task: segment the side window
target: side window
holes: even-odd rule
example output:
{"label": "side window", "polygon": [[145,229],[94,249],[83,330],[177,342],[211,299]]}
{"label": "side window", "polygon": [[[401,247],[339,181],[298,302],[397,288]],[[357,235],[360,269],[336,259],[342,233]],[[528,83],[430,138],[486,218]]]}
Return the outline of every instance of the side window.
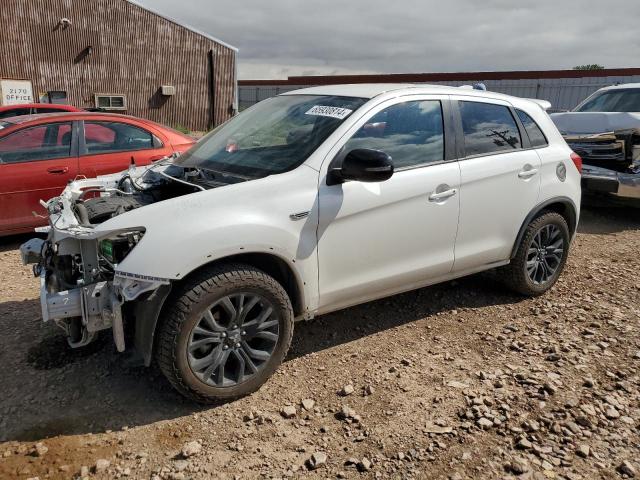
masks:
{"label": "side window", "polygon": [[145,130],[128,124],[116,122],[93,122],[85,121],[85,143],[88,154],[97,154],[137,150],[150,149],[155,148],[152,134]]}
{"label": "side window", "polygon": [[517,114],[525,129],[527,133],[532,147],[540,147],[548,145],[548,142],[544,134],[541,129],[538,125],[528,114],[521,110],[516,110]]}
{"label": "side window", "polygon": [[410,101],[394,105],[376,114],[364,125],[357,132],[346,144],[344,148],[345,152],[355,149],[363,148],[379,150],[383,151],[392,157],[395,168],[400,168],[436,162],[444,160],[444,135],[442,107],[440,101],[433,100],[425,101]]}
{"label": "side window", "polygon": [[4,138],[0,139],[0,163],[13,163],[71,157],[72,126],[71,122],[48,124],[25,129],[11,134]]}
{"label": "side window", "polygon": [[509,109],[505,106],[487,103],[459,101],[463,130],[466,156],[480,155],[512,150],[521,148],[521,140],[517,125]]}
{"label": "side window", "polygon": [[64,111],[65,110],[60,109],[50,108],[36,108],[35,111],[35,113],[39,114],[46,113],[60,113]]}
{"label": "side window", "polygon": [[12,109],[4,112],[0,112],[0,118],[7,118],[15,116],[29,115],[32,111],[28,108],[23,108],[19,109]]}

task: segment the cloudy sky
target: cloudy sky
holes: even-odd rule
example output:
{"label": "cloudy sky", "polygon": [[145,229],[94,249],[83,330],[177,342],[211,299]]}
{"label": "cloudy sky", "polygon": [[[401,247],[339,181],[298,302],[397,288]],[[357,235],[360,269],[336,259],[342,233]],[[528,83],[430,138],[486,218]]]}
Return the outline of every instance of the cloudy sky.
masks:
{"label": "cloudy sky", "polygon": [[296,75],[366,73],[484,71],[570,68],[576,65],[596,63],[609,67],[640,67],[638,24],[640,17],[640,0],[455,0],[443,1],[421,0],[172,0],[138,0],[143,4],[219,38],[239,48],[239,75],[241,79],[273,79]]}

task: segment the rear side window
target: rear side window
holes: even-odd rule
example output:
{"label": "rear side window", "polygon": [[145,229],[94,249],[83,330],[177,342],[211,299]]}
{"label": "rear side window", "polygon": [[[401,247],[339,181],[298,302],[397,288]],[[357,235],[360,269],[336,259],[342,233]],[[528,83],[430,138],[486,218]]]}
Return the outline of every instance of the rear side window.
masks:
{"label": "rear side window", "polygon": [[354,135],[347,143],[344,148],[345,152],[361,148],[373,149],[383,151],[392,157],[395,168],[411,167],[440,161],[444,160],[444,139],[442,107],[440,101],[434,100],[426,101],[410,101],[394,105],[372,116]]}
{"label": "rear side window", "polygon": [[64,158],[71,157],[72,122],[48,124],[24,129],[11,134],[4,138],[0,139],[0,163],[13,163]]}
{"label": "rear side window", "polygon": [[511,113],[509,108],[505,106],[487,103],[459,101],[465,144],[466,156],[471,156],[503,152],[521,148],[521,141],[519,132],[516,122]]}
{"label": "rear side window", "polygon": [[521,110],[516,110],[517,114],[525,129],[529,138],[531,146],[535,148],[545,146],[549,144],[544,134],[541,129],[538,125],[528,114]]}
{"label": "rear side window", "polygon": [[31,112],[30,108],[22,108],[20,109],[12,109],[7,111],[1,112],[0,113],[0,118],[7,118],[15,116],[29,115]]}
{"label": "rear side window", "polygon": [[40,114],[45,113],[60,113],[65,111],[64,109],[48,108],[44,107],[46,108],[36,108],[36,113]]}
{"label": "rear side window", "polygon": [[116,122],[87,122],[85,124],[85,143],[88,154],[99,154],[126,151],[140,150],[156,148],[152,134],[145,130],[128,124]]}

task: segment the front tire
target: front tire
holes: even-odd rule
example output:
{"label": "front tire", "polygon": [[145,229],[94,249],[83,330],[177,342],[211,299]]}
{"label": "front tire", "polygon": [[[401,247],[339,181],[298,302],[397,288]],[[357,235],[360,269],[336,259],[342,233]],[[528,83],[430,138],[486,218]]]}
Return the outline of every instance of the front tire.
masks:
{"label": "front tire", "polygon": [[228,400],[244,396],[257,390],[273,373],[285,358],[292,339],[294,318],[291,302],[282,286],[268,274],[251,266],[235,264],[213,267],[202,270],[181,285],[163,313],[159,330],[156,358],[163,373],[174,387],[183,395],[201,403],[210,403],[220,400]]}
{"label": "front tire", "polygon": [[538,296],[546,292],[555,284],[564,268],[568,255],[570,243],[570,235],[566,220],[559,213],[546,211],[542,213],[528,225],[518,247],[516,254],[509,265],[503,268],[503,278],[508,287],[523,295],[532,296]]}

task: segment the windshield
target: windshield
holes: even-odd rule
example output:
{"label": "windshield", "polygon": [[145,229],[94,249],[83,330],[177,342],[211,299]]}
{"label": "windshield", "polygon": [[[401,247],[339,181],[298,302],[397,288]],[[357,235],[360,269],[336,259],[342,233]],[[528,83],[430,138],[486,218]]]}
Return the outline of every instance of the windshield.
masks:
{"label": "windshield", "polygon": [[329,135],[354,111],[365,103],[368,99],[349,97],[301,95],[283,95],[263,101],[243,112],[210,133],[179,158],[176,163],[184,167],[192,167],[253,178],[262,177],[291,170],[302,164]]}
{"label": "windshield", "polygon": [[575,109],[576,112],[640,112],[640,89],[616,89],[603,92],[586,101],[586,102]]}

